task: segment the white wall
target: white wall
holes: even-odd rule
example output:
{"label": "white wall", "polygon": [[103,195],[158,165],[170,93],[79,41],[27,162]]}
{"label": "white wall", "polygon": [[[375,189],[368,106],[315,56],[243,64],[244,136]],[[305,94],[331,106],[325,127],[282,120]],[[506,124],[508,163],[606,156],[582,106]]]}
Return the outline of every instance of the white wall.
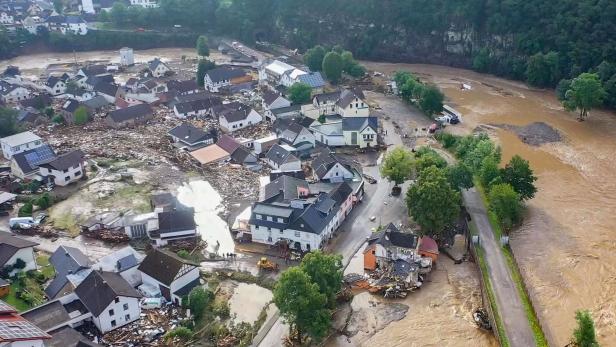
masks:
{"label": "white wall", "polygon": [[322,179],[325,180],[329,180],[333,182],[340,182],[344,180],[345,179],[352,179],[354,174],[345,167],[339,163],[336,163],[326,174]]}
{"label": "white wall", "polygon": [[[103,333],[110,331],[134,321],[140,318],[141,309],[138,298],[120,296],[118,302],[113,302],[97,317],[93,317],[93,321],[99,330]],[[114,314],[110,315],[108,311],[112,309],[114,310]],[[128,304],[128,310],[124,309],[124,304]],[[110,323],[115,320],[116,325],[114,326]],[[128,314],[128,321],[125,316]]]}
{"label": "white wall", "polygon": [[28,99],[30,95],[29,91],[25,88],[22,87],[18,87],[12,91],[8,94],[2,97],[3,101],[6,103],[11,103],[19,101]]}
{"label": "white wall", "polygon": [[43,142],[40,140],[25,143],[12,147],[7,143],[1,141],[3,155],[6,159],[10,160],[13,155],[32,149],[37,148],[43,145]]}
{"label": "white wall", "polygon": [[253,109],[251,111],[245,119],[240,121],[234,122],[229,122],[223,117],[219,117],[219,121],[221,129],[226,132],[231,132],[257,124],[261,122],[263,118],[260,114]]}
{"label": "white wall", "polygon": [[[251,225],[252,239],[255,242],[272,245],[281,239],[291,240],[293,242],[300,242],[302,250],[306,251],[308,249],[307,245],[309,244],[311,250],[318,249],[322,239],[321,235],[288,229],[284,229],[282,233],[280,233],[280,229],[272,228],[268,232],[267,227]],[[267,239],[271,237],[271,242]],[[293,243],[290,247],[294,247]]]}
{"label": "white wall", "polygon": [[54,183],[59,186],[65,186],[82,178],[84,174],[85,169],[82,163],[78,165],[70,168],[65,172],[57,170],[51,170],[44,167],[40,167],[40,175],[45,176],[54,175]]}
{"label": "white wall", "polygon": [[32,247],[27,247],[29,248],[24,248],[17,251],[5,264],[10,265],[14,265],[18,258],[22,260],[26,263],[24,269],[17,269],[12,271],[11,274],[12,275],[19,272],[24,272],[37,269],[37,266],[35,258],[34,251]]}

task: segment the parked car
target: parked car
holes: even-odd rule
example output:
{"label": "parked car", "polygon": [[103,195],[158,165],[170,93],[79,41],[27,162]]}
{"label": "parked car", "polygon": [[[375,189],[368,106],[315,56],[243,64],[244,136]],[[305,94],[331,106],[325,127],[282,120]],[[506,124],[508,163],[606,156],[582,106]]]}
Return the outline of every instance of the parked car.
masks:
{"label": "parked car", "polygon": [[28,225],[34,225],[36,224],[34,218],[30,217],[17,217],[9,219],[9,227],[12,229],[19,228],[23,228],[23,226]]}

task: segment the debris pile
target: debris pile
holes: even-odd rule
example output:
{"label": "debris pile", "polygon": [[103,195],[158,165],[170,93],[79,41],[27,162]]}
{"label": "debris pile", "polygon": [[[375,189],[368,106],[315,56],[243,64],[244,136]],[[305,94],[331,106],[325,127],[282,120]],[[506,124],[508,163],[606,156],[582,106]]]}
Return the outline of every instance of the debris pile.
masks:
{"label": "debris pile", "polygon": [[90,238],[101,240],[106,242],[115,243],[120,243],[129,242],[130,240],[129,236],[121,230],[99,229],[95,230],[83,229],[82,234]]}
{"label": "debris pile", "polygon": [[181,313],[178,308],[169,306],[170,307],[152,310],[144,310],[141,315],[141,319],[112,331],[102,336],[100,343],[104,345],[113,346],[166,346],[163,337],[165,333],[177,327],[181,319]]}

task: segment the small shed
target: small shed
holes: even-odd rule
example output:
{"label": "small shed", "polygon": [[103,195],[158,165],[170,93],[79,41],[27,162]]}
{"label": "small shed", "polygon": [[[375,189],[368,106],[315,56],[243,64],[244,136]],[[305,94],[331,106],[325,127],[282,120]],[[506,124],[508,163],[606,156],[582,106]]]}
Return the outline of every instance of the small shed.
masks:
{"label": "small shed", "polygon": [[436,262],[438,258],[439,253],[438,246],[435,240],[427,236],[423,236],[420,241],[418,251],[419,255],[431,258],[432,262]]}

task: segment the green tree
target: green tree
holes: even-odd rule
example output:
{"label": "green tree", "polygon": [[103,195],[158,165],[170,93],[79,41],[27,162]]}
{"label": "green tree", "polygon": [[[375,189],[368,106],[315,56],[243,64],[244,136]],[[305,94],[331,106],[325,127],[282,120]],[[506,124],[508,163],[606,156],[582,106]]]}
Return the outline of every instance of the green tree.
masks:
{"label": "green tree", "polygon": [[498,162],[494,156],[487,156],[482,160],[481,165],[479,171],[479,177],[483,186],[489,190],[492,185],[496,184],[501,183],[500,172],[498,166]]}
{"label": "green tree", "polygon": [[198,63],[196,77],[198,85],[202,87],[204,86],[204,78],[206,74],[209,70],[213,69],[216,67],[215,63],[207,59],[200,59]]}
{"label": "green tree", "polygon": [[458,216],[460,208],[460,197],[458,192],[452,188],[446,177],[445,170],[432,166],[422,171],[416,183],[407,191],[406,202],[410,214],[413,218],[422,228],[422,232],[429,235],[438,234],[442,232],[445,226],[454,220]]}
{"label": "green tree", "polygon": [[200,320],[205,312],[205,310],[212,302],[214,298],[214,295],[211,291],[198,286],[192,289],[189,294],[188,299],[188,306],[191,310],[191,313],[195,316],[196,320]]}
{"label": "green tree", "polygon": [[565,94],[565,99],[563,102],[564,108],[570,111],[579,110],[579,119],[584,120],[588,115],[588,113],[592,108],[600,106],[606,96],[606,93],[597,74],[583,73],[571,81],[570,87]]}
{"label": "green tree", "polygon": [[505,230],[509,230],[521,220],[522,214],[522,207],[519,196],[515,191],[512,186],[506,183],[500,183],[492,186],[488,194],[488,199],[490,208],[496,215],[500,223]]}
{"label": "green tree", "polygon": [[198,37],[196,45],[197,54],[200,56],[205,57],[209,56],[210,53],[209,48],[208,38],[206,36],[202,35]]}
{"label": "green tree", "polygon": [[457,165],[449,167],[447,173],[448,179],[452,187],[459,189],[468,189],[474,186],[472,173],[470,170],[464,163],[458,163]]}
{"label": "green tree", "polygon": [[616,108],[616,74],[610,78],[610,79],[605,82],[604,87],[606,93],[605,104],[610,107],[615,108]]}
{"label": "green tree", "polygon": [[14,269],[18,269],[20,270],[25,268],[26,266],[26,262],[20,258],[17,258],[13,266]]}
{"label": "green tree", "polygon": [[127,23],[128,19],[127,8],[125,4],[121,2],[115,2],[112,7],[109,14],[109,17],[114,24],[120,26],[124,25]]}
{"label": "green tree", "polygon": [[52,200],[51,196],[47,193],[43,193],[38,199],[37,198],[34,204],[38,206],[41,209],[46,209],[51,206],[53,201]]}
{"label": "green tree", "polygon": [[536,193],[537,189],[533,183],[538,179],[534,176],[533,171],[530,167],[529,162],[518,155],[514,155],[511,159],[501,171],[500,175],[504,183],[509,183],[519,195],[522,200],[532,199]]}
{"label": "green tree", "polygon": [[366,73],[366,69],[361,65],[359,63],[355,62],[356,63],[352,65],[347,72],[350,76],[355,78],[359,78],[363,77]]}
{"label": "green tree", "polygon": [[411,153],[402,147],[397,147],[386,154],[380,169],[381,176],[385,177],[394,182],[395,186],[401,184],[410,177],[414,165],[414,161]]}
{"label": "green tree", "polygon": [[290,99],[294,104],[299,105],[308,103],[311,99],[312,88],[306,83],[299,82],[294,84],[289,88],[288,93]]}
{"label": "green tree", "polygon": [[310,276],[298,267],[292,267],[282,273],[274,288],[273,296],[273,300],[286,322],[289,323],[291,329],[296,328],[301,345],[301,340],[305,333],[310,336],[315,340],[319,340],[326,335],[331,325],[331,312],[326,308],[327,302],[327,298],[325,294],[319,292],[319,286],[311,280]]}
{"label": "green tree", "polygon": [[27,202],[19,209],[18,214],[19,217],[31,217],[32,215],[33,209],[33,205],[29,202]]}
{"label": "green tree", "polygon": [[52,118],[52,122],[59,125],[62,124],[64,124],[64,119],[61,115],[57,114]]}
{"label": "green tree", "polygon": [[326,54],[323,60],[322,69],[328,79],[333,83],[337,83],[340,79],[342,73],[343,65],[341,55],[333,51]]}
{"label": "green tree", "polygon": [[431,116],[437,114],[441,112],[443,108],[444,94],[435,86],[426,86],[423,91],[419,102],[419,106],[427,115]]}
{"label": "green tree", "polygon": [[393,78],[399,88],[404,84],[410,79],[416,80],[416,79],[410,72],[402,71],[396,71]]}
{"label": "green tree", "polygon": [[64,4],[62,0],[53,0],[53,5],[54,9],[58,14],[62,14],[64,9]]}
{"label": "green tree", "polygon": [[415,165],[414,163],[415,171],[418,173],[431,166],[435,166],[440,169],[445,168],[447,164],[446,160],[433,149],[429,147],[425,146],[419,149],[415,154]]}
{"label": "green tree", "polygon": [[86,123],[89,119],[88,111],[86,107],[84,106],[79,106],[75,112],[74,115],[74,120],[76,125],[82,125]]}
{"label": "green tree", "polygon": [[484,47],[484,48],[480,49],[473,59],[472,66],[474,70],[481,72],[485,72],[489,70],[490,66],[490,52],[488,48]]}
{"label": "green tree", "polygon": [[[501,154],[500,153],[500,148],[495,146],[495,144],[488,138],[484,138],[477,141],[477,139],[470,141],[471,148],[462,157],[464,162],[474,173],[478,173],[485,158],[491,156],[495,159],[497,163],[500,163]],[[458,147],[458,154],[462,151],[465,143],[461,141],[461,143]]]}
{"label": "green tree", "polygon": [[616,66],[613,64],[605,60],[603,60],[597,67],[597,73],[600,79],[604,82],[608,80],[610,78],[616,73]]}
{"label": "green tree", "polygon": [[325,294],[329,307],[334,308],[335,306],[337,293],[341,290],[343,277],[342,256],[330,254],[325,254],[318,250],[309,253],[304,257],[300,265],[300,269],[310,276],[311,280],[318,285],[320,293]]}
{"label": "green tree", "polygon": [[182,326],[179,326],[169,331],[165,334],[164,339],[166,342],[170,342],[174,339],[178,339],[183,342],[187,342],[192,338],[194,334],[192,330],[186,327]]}
{"label": "green tree", "polygon": [[557,85],[555,90],[557,97],[560,101],[564,101],[566,98],[566,93],[570,88],[572,80],[568,79],[561,79]]}
{"label": "green tree", "polygon": [[420,82],[413,78],[408,78],[403,84],[399,85],[398,84],[399,90],[399,92],[402,98],[408,102],[412,102],[412,99],[419,97],[413,93],[416,91],[418,85],[422,86]]}
{"label": "green tree", "polygon": [[596,337],[594,322],[591,315],[589,311],[585,310],[578,310],[575,314],[577,325],[573,333],[573,339],[572,343],[577,347],[599,347]]}
{"label": "green tree", "polygon": [[560,78],[559,60],[559,56],[557,52],[552,51],[546,54],[538,53],[531,56],[528,62],[526,74],[528,83],[534,86],[545,87],[554,86]]}
{"label": "green tree", "polygon": [[308,67],[312,71],[321,71],[324,58],[326,54],[326,50],[322,46],[318,45],[308,50],[307,50],[303,56],[303,61]]}
{"label": "green tree", "polygon": [[0,107],[0,137],[4,137],[12,135],[19,132],[21,130],[17,123],[17,112],[16,110],[4,107]]}

